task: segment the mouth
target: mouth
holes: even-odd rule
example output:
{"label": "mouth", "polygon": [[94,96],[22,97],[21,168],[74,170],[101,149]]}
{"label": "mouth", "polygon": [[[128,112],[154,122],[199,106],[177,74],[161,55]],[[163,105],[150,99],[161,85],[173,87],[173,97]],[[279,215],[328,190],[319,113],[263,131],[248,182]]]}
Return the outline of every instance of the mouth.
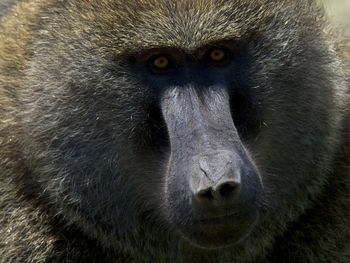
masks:
{"label": "mouth", "polygon": [[203,217],[194,219],[193,222],[194,225],[213,226],[227,225],[231,224],[233,219],[239,215],[236,213],[229,213],[224,215],[220,215],[209,217]]}
{"label": "mouth", "polygon": [[223,215],[207,217],[194,218],[191,224],[180,226],[180,231],[184,237],[186,239],[195,246],[207,249],[216,249],[235,245],[243,241],[250,233],[254,227],[258,219],[258,212],[251,213],[253,214],[230,213]]}

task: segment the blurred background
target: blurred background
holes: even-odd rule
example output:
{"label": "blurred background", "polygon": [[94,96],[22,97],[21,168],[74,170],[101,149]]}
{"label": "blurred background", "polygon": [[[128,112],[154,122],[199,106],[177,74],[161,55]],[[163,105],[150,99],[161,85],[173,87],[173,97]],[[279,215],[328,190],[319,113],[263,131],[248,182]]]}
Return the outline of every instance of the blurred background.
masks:
{"label": "blurred background", "polygon": [[346,36],[350,37],[350,0],[317,0],[320,2],[325,5],[327,12],[329,15],[332,21],[341,28],[342,28]]}

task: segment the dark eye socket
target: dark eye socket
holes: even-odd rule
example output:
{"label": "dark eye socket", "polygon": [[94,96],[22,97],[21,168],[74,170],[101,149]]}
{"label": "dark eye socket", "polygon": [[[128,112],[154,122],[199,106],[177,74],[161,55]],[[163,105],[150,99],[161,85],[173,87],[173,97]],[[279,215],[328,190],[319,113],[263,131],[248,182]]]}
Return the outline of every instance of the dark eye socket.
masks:
{"label": "dark eye socket", "polygon": [[231,53],[229,49],[228,48],[219,46],[220,47],[214,47],[212,48],[208,51],[206,56],[208,61],[215,64],[221,65],[225,64],[230,61],[231,57]]}
{"label": "dark eye socket", "polygon": [[164,72],[165,71],[169,69],[171,65],[171,60],[167,55],[163,54],[158,54],[153,56],[149,59],[148,63],[153,72],[158,73]]}

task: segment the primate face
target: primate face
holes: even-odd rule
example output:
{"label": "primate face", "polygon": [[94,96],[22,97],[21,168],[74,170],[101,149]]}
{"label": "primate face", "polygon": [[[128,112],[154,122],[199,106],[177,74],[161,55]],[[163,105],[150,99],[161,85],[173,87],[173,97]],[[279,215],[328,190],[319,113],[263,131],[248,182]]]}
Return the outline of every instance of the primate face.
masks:
{"label": "primate face", "polygon": [[[242,116],[250,111],[242,105],[250,105],[248,100],[232,107],[234,92],[238,93],[239,69],[242,65],[242,57],[234,40],[213,43],[207,46],[198,48],[190,53],[180,49],[153,49],[144,53],[136,61],[137,68],[141,73],[141,83],[149,87],[155,100],[150,118],[159,123],[154,129],[158,129],[158,140],[154,141],[156,147],[166,148],[168,158],[164,163],[164,186],[162,195],[164,199],[163,205],[167,217],[187,239],[199,246],[215,248],[230,245],[242,239],[252,228],[257,218],[257,207],[261,185],[259,173],[241,139],[232,116]],[[257,116],[248,116],[253,120]]]}
{"label": "primate face", "polygon": [[[320,183],[332,160],[333,146],[328,141],[330,134],[339,128],[340,120],[333,117],[341,87],[335,87],[329,76],[335,73],[329,69],[335,63],[329,50],[317,43],[324,41],[321,28],[311,15],[299,16],[304,4],[289,4],[272,1],[204,1],[131,1],[127,4],[116,1],[77,3],[62,11],[69,18],[62,20],[63,15],[55,15],[46,26],[50,28],[36,33],[48,40],[36,43],[33,48],[32,63],[28,63],[27,75],[32,77],[28,83],[32,88],[31,93],[22,92],[26,102],[23,119],[27,121],[29,143],[28,154],[38,165],[38,180],[63,213],[78,215],[71,220],[85,228],[84,222],[93,222],[96,235],[128,239],[151,225],[174,231],[194,245],[206,248],[217,248],[239,243],[248,238],[254,230],[256,236],[269,228],[282,229],[284,224],[297,218],[311,203],[310,197],[320,190]],[[50,163],[50,169],[46,168],[40,163]],[[137,18],[132,10],[138,10]],[[306,29],[302,24],[311,24]],[[68,202],[61,200],[62,194]]]}

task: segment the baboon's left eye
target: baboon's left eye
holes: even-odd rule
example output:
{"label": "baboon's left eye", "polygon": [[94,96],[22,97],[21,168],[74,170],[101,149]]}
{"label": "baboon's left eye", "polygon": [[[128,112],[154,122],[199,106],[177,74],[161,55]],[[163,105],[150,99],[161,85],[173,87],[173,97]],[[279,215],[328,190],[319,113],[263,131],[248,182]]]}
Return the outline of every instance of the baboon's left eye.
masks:
{"label": "baboon's left eye", "polygon": [[224,61],[227,57],[227,55],[225,51],[226,50],[224,50],[220,48],[215,48],[210,51],[210,59],[214,62],[220,62]]}
{"label": "baboon's left eye", "polygon": [[211,63],[213,63],[219,65],[223,65],[230,61],[231,54],[229,49],[224,47],[215,47],[211,49],[206,53],[206,60]]}
{"label": "baboon's left eye", "polygon": [[166,56],[162,55],[160,56],[159,56],[155,58],[154,57],[153,63],[153,67],[159,70],[166,69],[169,65],[169,60]]}

